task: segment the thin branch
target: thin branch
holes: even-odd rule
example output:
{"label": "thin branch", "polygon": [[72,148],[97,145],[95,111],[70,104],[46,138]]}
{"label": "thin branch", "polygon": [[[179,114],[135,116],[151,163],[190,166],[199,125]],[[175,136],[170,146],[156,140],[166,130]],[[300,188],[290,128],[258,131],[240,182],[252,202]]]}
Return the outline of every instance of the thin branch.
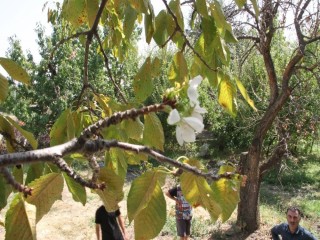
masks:
{"label": "thin branch", "polygon": [[84,179],[79,175],[71,168],[68,165],[62,158],[59,158],[55,160],[54,163],[55,164],[59,167],[61,171],[65,172],[69,177],[73,179],[82,186],[87,187],[93,189],[101,189],[101,190],[105,189],[105,183],[98,183],[94,181],[88,181]]}
{"label": "thin branch", "polygon": [[92,140],[87,142],[84,147],[84,153],[92,153],[112,148],[119,148],[124,150],[133,152],[137,154],[140,153],[144,153],[162,163],[166,163],[170,165],[181,169],[185,171],[193,173],[194,175],[206,178],[206,179],[216,181],[222,178],[230,179],[239,174],[238,173],[232,172],[227,172],[223,174],[215,174],[211,172],[207,173],[203,172],[196,167],[185,164],[165,156],[155,151],[148,147],[140,145],[133,144],[122,142],[115,140],[110,140],[110,141],[102,139],[98,139],[96,140]]}
{"label": "thin branch", "polygon": [[8,169],[9,168],[2,167],[1,169],[0,167],[0,172],[10,185],[14,187],[14,189],[18,190],[18,191],[23,193],[25,197],[32,194],[32,189],[27,186],[24,185],[20,183],[15,180],[13,175],[12,175]]}

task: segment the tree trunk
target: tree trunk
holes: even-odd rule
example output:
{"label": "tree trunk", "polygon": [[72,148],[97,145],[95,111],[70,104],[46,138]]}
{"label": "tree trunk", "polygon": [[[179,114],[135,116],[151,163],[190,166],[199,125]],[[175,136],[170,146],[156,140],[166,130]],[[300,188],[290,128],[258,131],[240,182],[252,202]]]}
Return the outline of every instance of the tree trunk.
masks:
{"label": "tree trunk", "polygon": [[247,181],[245,186],[241,188],[240,197],[240,201],[238,205],[238,209],[237,224],[243,229],[251,233],[258,229],[260,225],[259,198],[260,185],[259,164],[260,153],[261,153],[260,149],[261,143],[260,145],[257,141],[256,146],[251,146],[249,152],[241,155],[240,164],[240,173],[247,176]]}

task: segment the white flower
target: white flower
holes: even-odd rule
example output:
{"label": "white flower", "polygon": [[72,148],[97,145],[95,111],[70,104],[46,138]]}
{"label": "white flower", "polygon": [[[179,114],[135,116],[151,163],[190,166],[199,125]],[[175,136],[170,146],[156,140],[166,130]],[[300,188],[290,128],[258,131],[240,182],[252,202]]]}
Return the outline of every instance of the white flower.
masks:
{"label": "white flower", "polygon": [[193,110],[191,114],[191,116],[197,118],[203,122],[203,119],[202,114],[207,113],[207,110],[206,109],[201,107],[198,105],[196,105],[193,109]]}
{"label": "white flower", "polygon": [[202,77],[199,75],[189,81],[189,87],[187,91],[188,96],[190,101],[190,105],[193,107],[197,105],[199,105],[198,97],[199,95],[197,91],[197,89],[202,80]]}
{"label": "white flower", "polygon": [[196,132],[201,133],[204,128],[204,126],[202,121],[203,120],[196,117],[185,117],[181,118],[179,112],[175,109],[170,112],[170,113],[167,120],[168,124],[172,125],[177,124],[176,131],[176,136],[178,143],[182,146],[184,142],[194,142],[196,137]]}

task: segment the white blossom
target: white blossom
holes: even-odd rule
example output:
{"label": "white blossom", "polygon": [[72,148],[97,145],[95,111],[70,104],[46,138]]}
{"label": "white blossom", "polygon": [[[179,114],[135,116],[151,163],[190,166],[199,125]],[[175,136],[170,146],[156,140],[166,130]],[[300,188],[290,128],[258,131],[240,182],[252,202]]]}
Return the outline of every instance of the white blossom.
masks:
{"label": "white blossom", "polygon": [[190,105],[193,107],[197,105],[199,105],[198,97],[199,95],[197,89],[202,80],[202,77],[199,75],[189,81],[189,87],[187,91],[188,96],[190,101]]}

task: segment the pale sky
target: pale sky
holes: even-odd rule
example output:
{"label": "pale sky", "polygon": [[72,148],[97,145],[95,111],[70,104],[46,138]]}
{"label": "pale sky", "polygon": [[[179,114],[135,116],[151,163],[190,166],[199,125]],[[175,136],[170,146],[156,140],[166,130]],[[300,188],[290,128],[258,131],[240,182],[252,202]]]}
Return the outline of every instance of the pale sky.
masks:
{"label": "pale sky", "polygon": [[[27,50],[31,51],[36,61],[39,60],[38,50],[38,46],[36,42],[37,37],[35,32],[36,24],[39,22],[45,26],[47,35],[50,33],[50,26],[47,22],[47,8],[42,11],[44,5],[47,1],[51,7],[55,1],[53,0],[0,0],[0,57],[5,57],[5,53],[9,46],[8,38],[16,34],[17,39],[21,41],[22,48],[26,53],[26,49]],[[160,9],[165,8],[161,0],[152,0],[156,14]],[[62,0],[58,1],[62,3]]]}

